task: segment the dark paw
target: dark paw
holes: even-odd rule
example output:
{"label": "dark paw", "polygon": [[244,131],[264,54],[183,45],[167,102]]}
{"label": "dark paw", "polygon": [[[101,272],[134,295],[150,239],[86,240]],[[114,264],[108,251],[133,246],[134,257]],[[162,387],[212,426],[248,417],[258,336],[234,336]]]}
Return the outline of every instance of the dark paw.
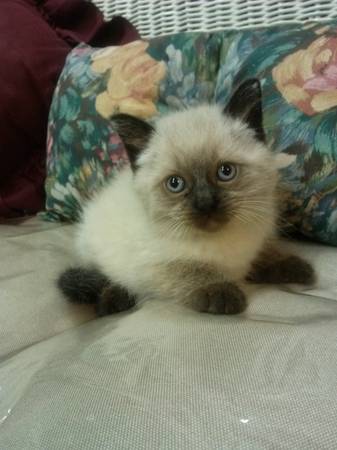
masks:
{"label": "dark paw", "polygon": [[126,290],[118,286],[111,284],[103,289],[98,302],[96,306],[96,311],[98,316],[103,316],[125,311],[135,306],[136,301],[135,297],[130,295]]}
{"label": "dark paw", "polygon": [[101,272],[97,268],[89,267],[72,267],[63,272],[60,276],[57,282],[57,285],[70,302],[88,304],[93,303],[97,303],[100,293],[104,287],[109,284],[109,279]]}
{"label": "dark paw", "polygon": [[301,258],[293,255],[291,255],[283,259],[271,263],[262,267],[257,267],[252,270],[247,279],[252,282],[259,283],[268,283],[281,284],[294,283],[306,285],[313,285],[316,280],[316,275],[314,270],[310,263],[307,262]]}
{"label": "dark paw", "polygon": [[247,303],[245,295],[235,284],[229,283],[223,283],[221,284],[217,284],[210,286],[201,293],[202,297],[201,301],[199,303],[201,311],[216,314],[226,314],[230,315],[234,314],[238,314],[242,312],[246,309]]}
{"label": "dark paw", "polygon": [[283,283],[297,283],[305,285],[313,285],[316,281],[316,275],[314,270],[311,264],[299,257],[295,256],[290,256],[281,262],[281,271],[284,279]]}

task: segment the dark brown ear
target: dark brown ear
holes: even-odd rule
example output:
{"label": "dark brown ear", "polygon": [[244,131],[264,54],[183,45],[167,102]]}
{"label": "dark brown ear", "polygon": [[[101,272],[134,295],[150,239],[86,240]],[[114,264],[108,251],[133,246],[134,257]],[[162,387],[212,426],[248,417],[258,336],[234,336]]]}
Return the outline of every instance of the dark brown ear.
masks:
{"label": "dark brown ear", "polygon": [[224,111],[225,113],[230,115],[233,117],[238,118],[245,122],[249,127],[255,131],[256,138],[261,141],[265,142],[265,136],[263,128],[262,101],[261,85],[258,79],[249,79],[241,84],[234,93]]}
{"label": "dark brown ear", "polygon": [[111,117],[111,121],[124,144],[133,170],[136,170],[136,161],[141,152],[145,149],[154,130],[152,126],[146,122],[133,116],[126,114],[118,114]]}

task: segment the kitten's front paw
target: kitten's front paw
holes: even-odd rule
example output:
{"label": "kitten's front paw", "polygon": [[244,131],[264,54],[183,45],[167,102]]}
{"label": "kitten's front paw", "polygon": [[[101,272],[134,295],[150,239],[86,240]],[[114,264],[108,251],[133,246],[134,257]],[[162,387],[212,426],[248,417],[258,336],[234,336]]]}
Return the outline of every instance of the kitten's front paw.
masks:
{"label": "kitten's front paw", "polygon": [[257,266],[252,270],[247,279],[252,282],[259,283],[289,284],[292,283],[307,285],[313,285],[316,281],[316,275],[314,270],[310,263],[301,258],[294,255],[290,255],[280,260],[272,262],[268,264]]}
{"label": "kitten's front paw", "polygon": [[245,294],[233,283],[222,283],[220,284],[216,284],[209,286],[199,293],[199,298],[196,303],[196,308],[202,312],[206,312],[214,314],[226,314],[230,315],[234,314],[238,314],[246,310],[247,302]]}
{"label": "kitten's front paw", "polygon": [[104,288],[97,303],[96,308],[96,312],[98,316],[103,316],[125,311],[135,306],[136,301],[135,297],[130,295],[126,290],[116,285],[110,284]]}

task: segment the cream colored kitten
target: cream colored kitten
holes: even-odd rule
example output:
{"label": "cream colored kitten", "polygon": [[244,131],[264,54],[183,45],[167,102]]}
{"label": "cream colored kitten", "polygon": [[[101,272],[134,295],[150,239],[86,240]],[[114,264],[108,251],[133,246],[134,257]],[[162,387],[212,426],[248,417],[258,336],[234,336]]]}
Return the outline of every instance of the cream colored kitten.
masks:
{"label": "cream colored kitten", "polygon": [[284,255],[276,249],[276,223],[278,214],[276,194],[278,178],[275,157],[264,144],[259,83],[255,80],[248,80],[234,95],[225,112],[217,105],[204,105],[171,114],[158,120],[154,127],[128,115],[119,115],[112,118],[129,154],[131,165],[126,167],[84,208],[83,219],[78,229],[77,247],[82,267],[69,269],[60,277],[59,286],[72,301],[96,303],[98,313],[102,315],[127,309],[136,302],[148,298],[158,298],[183,302],[201,311],[230,314],[239,313],[246,308],[245,294],[240,287],[246,278],[260,282],[294,282],[311,283],[315,276],[309,264],[295,256]]}

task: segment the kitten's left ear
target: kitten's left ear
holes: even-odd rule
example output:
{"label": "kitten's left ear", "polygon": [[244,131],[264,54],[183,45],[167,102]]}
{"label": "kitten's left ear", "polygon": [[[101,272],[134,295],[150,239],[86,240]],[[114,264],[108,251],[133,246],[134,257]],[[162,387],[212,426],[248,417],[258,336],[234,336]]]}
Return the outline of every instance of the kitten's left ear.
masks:
{"label": "kitten's left ear", "polygon": [[146,147],[154,130],[152,126],[146,122],[133,116],[126,114],[118,114],[111,117],[111,121],[115,127],[116,132],[118,133],[124,144],[133,170],[136,170],[136,162],[139,155]]}
{"label": "kitten's left ear", "polygon": [[262,101],[261,85],[258,79],[249,79],[241,84],[232,96],[224,111],[226,113],[235,118],[238,118],[245,122],[250,128],[254,130],[257,139],[263,142],[265,141],[265,136],[263,128]]}

